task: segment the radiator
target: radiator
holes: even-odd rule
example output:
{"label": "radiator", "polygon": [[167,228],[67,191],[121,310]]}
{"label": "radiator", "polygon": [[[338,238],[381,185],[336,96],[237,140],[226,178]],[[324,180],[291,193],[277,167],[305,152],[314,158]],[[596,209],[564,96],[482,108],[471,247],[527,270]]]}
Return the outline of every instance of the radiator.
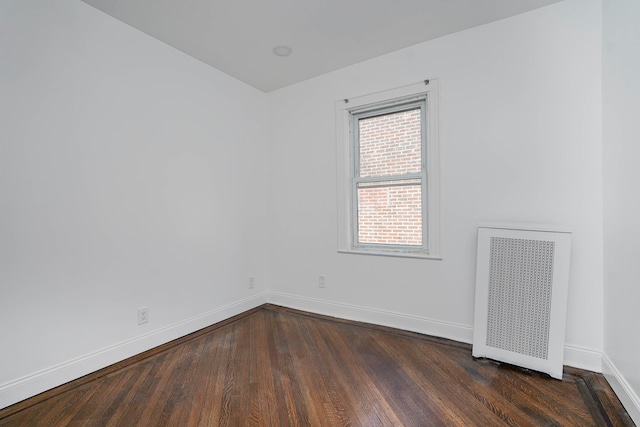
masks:
{"label": "radiator", "polygon": [[478,232],[478,244],[473,344],[473,356],[488,358],[549,374],[553,378],[562,379],[571,236],[569,231],[542,227],[480,226]]}

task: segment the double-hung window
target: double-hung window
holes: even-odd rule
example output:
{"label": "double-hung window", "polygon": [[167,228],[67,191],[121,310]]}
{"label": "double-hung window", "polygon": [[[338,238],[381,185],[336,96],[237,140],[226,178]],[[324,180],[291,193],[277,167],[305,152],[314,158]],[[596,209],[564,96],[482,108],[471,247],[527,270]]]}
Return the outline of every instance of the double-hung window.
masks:
{"label": "double-hung window", "polygon": [[367,96],[342,100],[337,103],[338,148],[339,158],[339,250],[345,252],[429,258],[439,258],[439,169],[437,135],[437,81],[431,81]]}

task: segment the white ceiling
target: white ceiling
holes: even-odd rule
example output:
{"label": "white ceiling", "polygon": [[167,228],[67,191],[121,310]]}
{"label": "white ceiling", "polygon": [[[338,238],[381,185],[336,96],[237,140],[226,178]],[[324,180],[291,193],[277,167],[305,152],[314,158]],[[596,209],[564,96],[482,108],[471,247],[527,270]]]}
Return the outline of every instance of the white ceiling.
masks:
{"label": "white ceiling", "polygon": [[[83,0],[104,12],[232,76],[266,92],[335,70],[405,47],[441,36],[511,16],[561,1],[559,0],[216,0]],[[282,45],[290,46],[294,53],[287,57],[277,57],[272,52],[273,47]]]}

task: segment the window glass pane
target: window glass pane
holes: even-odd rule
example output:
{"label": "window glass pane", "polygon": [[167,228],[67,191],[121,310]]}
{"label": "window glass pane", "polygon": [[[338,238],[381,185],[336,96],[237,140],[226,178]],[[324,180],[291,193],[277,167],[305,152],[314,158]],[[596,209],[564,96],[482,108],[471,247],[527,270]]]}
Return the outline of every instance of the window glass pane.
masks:
{"label": "window glass pane", "polygon": [[359,161],[360,177],[390,175],[399,175],[409,173],[419,173],[421,169],[421,108],[417,108],[409,110],[396,112],[358,120],[359,141]]}
{"label": "window glass pane", "polygon": [[407,180],[361,183],[357,184],[358,224],[358,243],[393,245],[422,246],[422,218],[421,179],[415,179]]}

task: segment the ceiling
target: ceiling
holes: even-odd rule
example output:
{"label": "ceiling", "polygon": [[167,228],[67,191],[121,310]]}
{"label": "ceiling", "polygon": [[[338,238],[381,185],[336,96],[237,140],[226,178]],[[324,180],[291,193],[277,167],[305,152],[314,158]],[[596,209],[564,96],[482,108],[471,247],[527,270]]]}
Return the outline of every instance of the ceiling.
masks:
{"label": "ceiling", "polygon": [[[218,69],[263,91],[267,92],[415,44],[448,34],[525,12],[560,1],[555,0],[211,0],[82,0],[110,15]],[[287,46],[293,49],[291,56],[281,57],[272,54],[275,46]]]}

